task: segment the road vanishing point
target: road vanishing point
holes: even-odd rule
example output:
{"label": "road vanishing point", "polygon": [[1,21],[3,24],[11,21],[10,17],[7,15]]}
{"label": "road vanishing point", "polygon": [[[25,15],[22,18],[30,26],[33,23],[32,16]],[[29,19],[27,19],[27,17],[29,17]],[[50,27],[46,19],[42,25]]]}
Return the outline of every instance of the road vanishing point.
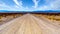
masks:
{"label": "road vanishing point", "polygon": [[53,23],[49,20],[41,16],[40,18],[37,17],[30,14],[26,14],[22,16],[12,20],[6,23],[1,25],[0,28],[0,34],[60,34],[60,25],[58,25],[54,23]]}

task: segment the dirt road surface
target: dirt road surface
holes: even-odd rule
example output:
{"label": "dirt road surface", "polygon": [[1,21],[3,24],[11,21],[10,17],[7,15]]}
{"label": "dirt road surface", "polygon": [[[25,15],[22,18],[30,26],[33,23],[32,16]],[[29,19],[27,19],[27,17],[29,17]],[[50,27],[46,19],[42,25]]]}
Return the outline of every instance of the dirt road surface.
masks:
{"label": "dirt road surface", "polygon": [[8,22],[0,26],[0,34],[60,34],[60,26],[56,24],[54,24],[50,21],[43,17],[41,17],[39,18],[34,16],[30,14],[25,14],[27,15],[24,15],[15,19]]}

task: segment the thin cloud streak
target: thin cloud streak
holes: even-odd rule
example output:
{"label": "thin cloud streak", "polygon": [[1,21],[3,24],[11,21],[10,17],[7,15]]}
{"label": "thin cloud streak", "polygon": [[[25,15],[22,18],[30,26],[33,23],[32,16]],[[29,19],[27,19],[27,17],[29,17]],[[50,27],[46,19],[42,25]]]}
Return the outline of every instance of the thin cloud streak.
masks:
{"label": "thin cloud streak", "polygon": [[18,2],[18,0],[13,0],[16,4],[18,6],[21,8],[22,8],[22,4],[23,6],[22,1]]}
{"label": "thin cloud streak", "polygon": [[[23,5],[23,3],[22,0],[19,1],[18,0],[13,0],[13,2],[15,2],[16,5],[13,5],[14,6],[6,5],[6,3],[5,2],[0,2],[0,10],[16,10],[17,11],[19,10],[19,11],[31,11],[32,10],[32,11],[35,11],[35,10],[60,10],[60,0],[48,0],[49,1],[45,0],[45,3],[46,5],[43,5],[43,6],[40,5],[40,6],[38,5],[40,2],[39,1],[41,1],[41,0],[32,0],[34,2],[34,6],[33,7],[31,6],[31,8],[29,8],[28,6],[25,7],[21,5]],[[28,5],[28,4],[27,5]],[[38,7],[39,6],[39,7]]]}
{"label": "thin cloud streak", "polygon": [[38,0],[31,0],[34,2],[34,6],[32,7],[37,8],[38,6],[38,4],[40,0],[36,1]]}

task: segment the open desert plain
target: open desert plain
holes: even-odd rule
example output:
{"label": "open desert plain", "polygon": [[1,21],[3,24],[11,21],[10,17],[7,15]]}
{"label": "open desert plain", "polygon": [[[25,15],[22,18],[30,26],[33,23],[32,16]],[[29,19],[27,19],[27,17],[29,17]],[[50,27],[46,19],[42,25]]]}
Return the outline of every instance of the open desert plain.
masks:
{"label": "open desert plain", "polygon": [[3,17],[0,13],[0,34],[60,34],[60,15],[53,15],[39,14],[14,14],[10,15],[6,14],[6,16],[4,13]]}

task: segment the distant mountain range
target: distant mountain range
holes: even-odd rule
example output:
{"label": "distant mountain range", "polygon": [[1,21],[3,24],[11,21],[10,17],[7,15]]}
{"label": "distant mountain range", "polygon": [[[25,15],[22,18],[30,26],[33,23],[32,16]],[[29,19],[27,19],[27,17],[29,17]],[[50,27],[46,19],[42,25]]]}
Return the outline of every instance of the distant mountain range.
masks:
{"label": "distant mountain range", "polygon": [[39,11],[41,10],[33,11],[14,11],[4,10],[0,10],[0,13],[60,13],[60,10],[51,10]]}

